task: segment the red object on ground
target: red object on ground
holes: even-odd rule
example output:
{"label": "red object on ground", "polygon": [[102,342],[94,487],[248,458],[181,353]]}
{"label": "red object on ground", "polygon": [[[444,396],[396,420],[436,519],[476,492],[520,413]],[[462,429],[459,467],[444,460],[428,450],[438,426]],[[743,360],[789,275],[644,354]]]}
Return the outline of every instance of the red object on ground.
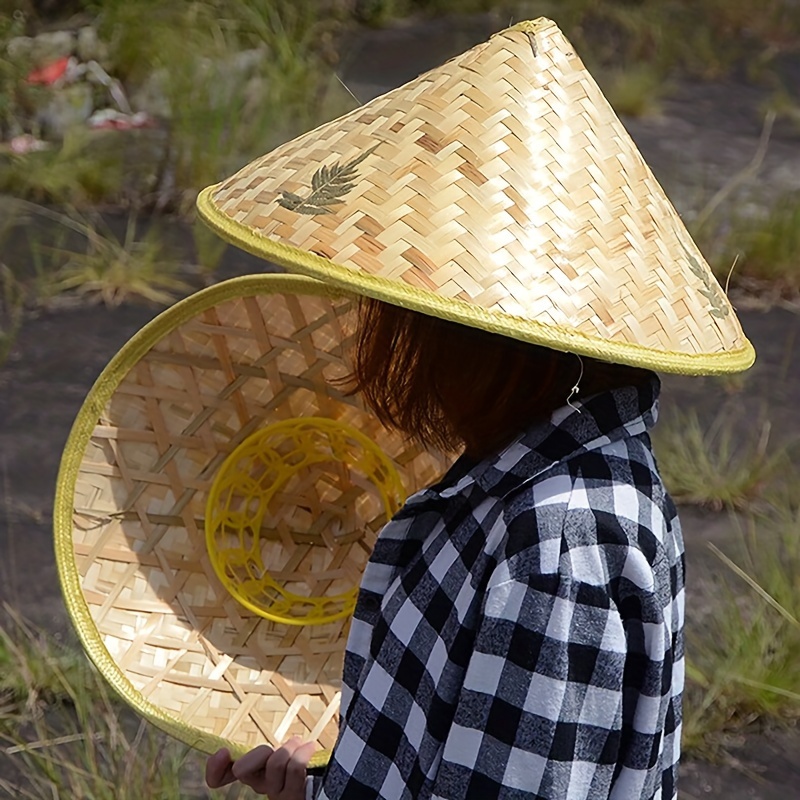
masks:
{"label": "red object on ground", "polygon": [[145,112],[138,112],[134,114],[126,114],[110,109],[104,109],[94,113],[87,122],[89,128],[95,130],[126,130],[155,127],[155,120]]}
{"label": "red object on ground", "polygon": [[31,152],[36,152],[47,149],[51,146],[47,143],[38,139],[30,134],[22,134],[11,139],[6,148],[11,152],[18,155],[25,155]]}
{"label": "red object on ground", "polygon": [[69,66],[70,58],[68,55],[59,59],[29,73],[26,79],[28,83],[33,84],[51,86],[56,83],[66,75]]}

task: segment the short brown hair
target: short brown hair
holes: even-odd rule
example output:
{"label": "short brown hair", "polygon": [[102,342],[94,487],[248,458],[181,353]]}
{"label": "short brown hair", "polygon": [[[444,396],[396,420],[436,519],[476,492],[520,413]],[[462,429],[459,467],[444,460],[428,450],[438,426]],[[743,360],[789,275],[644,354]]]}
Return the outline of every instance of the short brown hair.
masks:
{"label": "short brown hair", "polygon": [[[554,410],[564,405],[582,370],[578,357],[362,297],[359,305],[359,320],[348,387],[351,393],[360,392],[384,425],[400,430],[425,445],[453,451],[464,447],[471,456],[483,457],[503,446],[531,424],[546,420]],[[639,384],[651,375],[645,370],[610,364],[583,357],[583,375],[580,382],[580,397],[629,384]]]}

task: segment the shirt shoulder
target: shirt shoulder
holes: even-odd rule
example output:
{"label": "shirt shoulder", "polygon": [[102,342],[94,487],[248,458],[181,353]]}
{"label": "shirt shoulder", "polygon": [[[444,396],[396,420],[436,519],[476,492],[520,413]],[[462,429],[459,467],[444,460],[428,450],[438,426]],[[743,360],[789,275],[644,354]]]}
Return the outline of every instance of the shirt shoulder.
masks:
{"label": "shirt shoulder", "polygon": [[503,550],[498,559],[509,578],[531,574],[562,574],[581,582],[606,585],[631,570],[631,565],[638,562],[639,581],[644,589],[658,561],[674,562],[683,551],[676,511],[659,475],[648,436],[617,440],[593,449],[580,452],[521,483],[503,498],[502,523],[505,527]]}

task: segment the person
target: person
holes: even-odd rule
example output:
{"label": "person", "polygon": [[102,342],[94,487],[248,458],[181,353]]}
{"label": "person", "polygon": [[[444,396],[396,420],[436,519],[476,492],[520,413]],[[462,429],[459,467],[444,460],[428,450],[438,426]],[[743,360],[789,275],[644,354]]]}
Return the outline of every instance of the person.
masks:
{"label": "person", "polygon": [[234,762],[225,749],[207,760],[207,785],[218,787],[238,780],[275,800],[318,798],[602,798],[670,798],[675,795],[683,681],[683,546],[676,511],[659,477],[648,432],[655,421],[659,381],[652,371],[581,358],[374,301],[361,302],[351,383],[382,422],[429,446],[464,451],[440,483],[414,495],[382,531],[364,575],[346,650],[340,734],[324,776],[306,779],[305,766],[314,748],[295,739],[275,751],[262,745]]}
{"label": "person", "polygon": [[517,24],[413,81],[277,148],[198,196],[198,211],[215,231],[249,251],[361,299],[351,386],[383,422],[426,445],[462,451],[441,481],[413,495],[381,531],[364,574],[346,646],[338,739],[322,774],[306,774],[312,745],[294,739],[275,750],[259,747],[236,760],[224,749],[206,762],[209,786],[241,781],[275,800],[462,800],[670,800],[676,796],[684,670],[684,561],[679,519],[658,473],[648,434],[657,418],[658,372],[697,375],[744,371],[756,357],[722,288],[629,136],[570,44],[552,21],[542,18]]}

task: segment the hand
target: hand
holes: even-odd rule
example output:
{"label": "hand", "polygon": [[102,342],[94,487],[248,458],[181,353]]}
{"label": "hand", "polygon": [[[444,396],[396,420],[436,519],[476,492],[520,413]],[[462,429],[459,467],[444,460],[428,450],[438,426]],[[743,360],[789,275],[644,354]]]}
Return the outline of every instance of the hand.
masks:
{"label": "hand", "polygon": [[209,788],[219,788],[238,780],[258,793],[267,795],[272,800],[305,800],[306,767],[316,747],[313,742],[301,743],[300,737],[293,737],[277,750],[265,745],[258,746],[234,762],[229,751],[223,748],[213,755],[207,760],[205,779]]}

